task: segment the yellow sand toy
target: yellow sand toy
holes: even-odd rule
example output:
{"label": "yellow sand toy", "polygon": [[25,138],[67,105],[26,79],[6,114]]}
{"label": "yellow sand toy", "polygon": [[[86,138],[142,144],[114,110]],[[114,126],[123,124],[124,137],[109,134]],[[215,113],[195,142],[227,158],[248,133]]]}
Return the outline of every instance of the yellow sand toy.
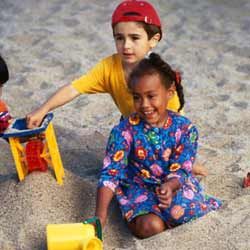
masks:
{"label": "yellow sand toy", "polygon": [[[101,250],[103,249],[101,225],[99,220],[96,216],[92,218],[88,219],[82,223],[68,224],[51,224],[47,225],[47,249],[50,250]],[[95,232],[95,226],[88,223],[95,223],[97,231],[97,238]]]}
{"label": "yellow sand toy", "polygon": [[14,159],[19,180],[22,181],[28,173],[35,170],[46,171],[49,164],[54,170],[55,174],[58,184],[63,184],[64,170],[59,151],[54,130],[52,123],[53,114],[49,112],[44,119],[40,127],[32,129],[28,129],[26,126],[26,122],[25,118],[19,119],[14,120],[9,128],[2,134],[0,134],[0,138],[1,137],[8,140],[10,145],[11,151]]}

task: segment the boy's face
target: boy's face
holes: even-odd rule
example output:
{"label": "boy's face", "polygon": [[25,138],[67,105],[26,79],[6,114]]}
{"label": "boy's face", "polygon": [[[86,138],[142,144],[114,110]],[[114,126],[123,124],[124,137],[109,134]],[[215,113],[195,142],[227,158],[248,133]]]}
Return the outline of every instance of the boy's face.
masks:
{"label": "boy's face", "polygon": [[172,96],[174,92],[172,86],[168,89],[161,83],[161,79],[159,74],[155,73],[150,75],[148,74],[138,78],[137,82],[133,85],[132,89],[132,93],[134,102],[134,106],[136,111],[140,116],[140,117],[153,126],[162,127],[166,121],[167,114],[166,109],[167,104],[169,100]]}
{"label": "boy's face", "polygon": [[113,31],[117,52],[120,56],[122,60],[124,66],[129,66],[133,65],[137,63],[145,57],[149,50],[156,46],[158,41],[153,37],[148,41],[148,35],[144,29],[142,24],[135,22],[121,22],[116,24]]}

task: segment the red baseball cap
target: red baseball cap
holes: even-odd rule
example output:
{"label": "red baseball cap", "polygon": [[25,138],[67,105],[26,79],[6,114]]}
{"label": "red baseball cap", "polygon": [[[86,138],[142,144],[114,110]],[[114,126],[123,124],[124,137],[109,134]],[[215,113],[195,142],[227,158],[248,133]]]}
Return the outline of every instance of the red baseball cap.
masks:
{"label": "red baseball cap", "polygon": [[136,21],[140,21],[157,26],[157,27],[161,28],[161,22],[159,17],[156,11],[152,5],[149,2],[141,0],[123,0],[117,7],[114,12],[112,16],[112,27],[114,27],[117,23],[122,22]]}

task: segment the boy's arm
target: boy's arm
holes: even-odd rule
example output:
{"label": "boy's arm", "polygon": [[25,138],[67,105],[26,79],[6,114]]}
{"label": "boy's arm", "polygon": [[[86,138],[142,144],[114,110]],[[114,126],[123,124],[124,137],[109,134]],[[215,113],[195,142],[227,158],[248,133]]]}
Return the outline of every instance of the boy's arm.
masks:
{"label": "boy's arm", "polygon": [[54,109],[63,105],[71,101],[75,98],[81,94],[70,84],[67,84],[62,87],[57,91],[43,104],[38,108],[30,113],[26,116],[27,126],[29,128],[33,128],[38,127],[41,123],[45,115],[50,111],[54,110]]}
{"label": "boy's arm", "polygon": [[113,191],[111,189],[104,186],[99,188],[98,187],[97,193],[96,204],[96,208],[95,215],[100,219],[102,227],[106,224],[106,222],[108,210],[109,205],[114,195]]}

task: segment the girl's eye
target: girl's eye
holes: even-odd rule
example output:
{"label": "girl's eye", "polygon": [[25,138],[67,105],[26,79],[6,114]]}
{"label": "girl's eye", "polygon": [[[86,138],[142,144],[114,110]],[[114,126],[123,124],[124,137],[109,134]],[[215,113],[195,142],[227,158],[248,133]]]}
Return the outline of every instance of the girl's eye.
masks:
{"label": "girl's eye", "polygon": [[148,98],[151,99],[155,98],[157,96],[155,95],[149,95]]}
{"label": "girl's eye", "polygon": [[139,100],[139,96],[133,95],[133,100],[135,101]]}

